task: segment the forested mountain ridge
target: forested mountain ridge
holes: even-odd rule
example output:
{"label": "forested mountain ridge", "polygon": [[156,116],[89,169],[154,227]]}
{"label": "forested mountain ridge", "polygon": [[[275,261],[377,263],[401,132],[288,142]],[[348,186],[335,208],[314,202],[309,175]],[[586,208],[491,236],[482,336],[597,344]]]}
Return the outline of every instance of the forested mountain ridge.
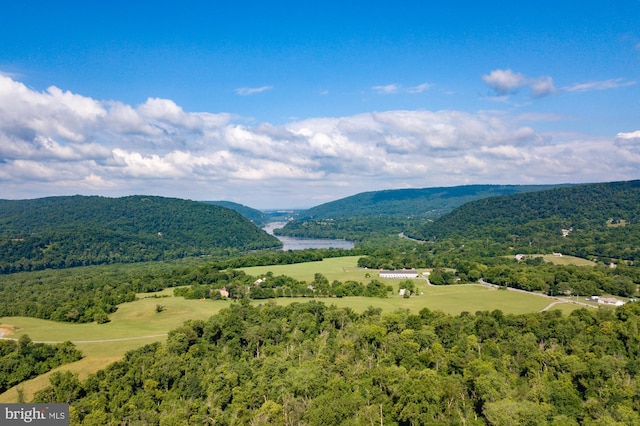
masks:
{"label": "forested mountain ridge", "polygon": [[633,260],[640,254],[640,180],[579,185],[531,193],[487,198],[468,203],[434,221],[413,229],[409,232],[412,237],[426,240],[449,238],[479,239],[488,238],[492,240],[508,243],[518,250],[529,251],[544,248],[567,252],[585,257],[594,255]]}
{"label": "forested mountain ridge", "polygon": [[243,216],[248,219],[257,226],[261,227],[268,223],[269,219],[268,215],[263,212],[259,210],[254,209],[245,205],[229,201],[217,200],[219,201],[203,201],[203,203],[221,206],[235,211],[239,213]]}
{"label": "forested mountain ridge", "polygon": [[51,197],[28,200],[0,200],[0,272],[4,273],[47,268],[59,268],[93,264],[158,260],[227,252],[233,253],[256,249],[279,247],[280,242],[257,227],[235,211],[223,207],[187,200],[149,196],[133,196],[118,198],[111,198],[95,196],[71,196],[67,197]]}
{"label": "forested mountain ridge", "polygon": [[469,185],[465,186],[425,188],[417,189],[400,189],[365,192],[316,206],[301,213],[299,219],[303,220],[314,219],[336,219],[349,217],[386,216],[406,216],[435,218],[444,214],[463,204],[473,200],[494,196],[544,190],[556,187],[559,185]]}
{"label": "forested mountain ridge", "polygon": [[276,230],[276,234],[298,237],[325,238],[341,238],[360,241],[376,236],[396,234],[419,223],[432,220],[451,211],[455,208],[468,202],[483,198],[502,195],[545,190],[562,185],[469,185],[467,186],[386,190],[361,193],[314,207],[300,213],[296,219],[288,223],[284,228]]}

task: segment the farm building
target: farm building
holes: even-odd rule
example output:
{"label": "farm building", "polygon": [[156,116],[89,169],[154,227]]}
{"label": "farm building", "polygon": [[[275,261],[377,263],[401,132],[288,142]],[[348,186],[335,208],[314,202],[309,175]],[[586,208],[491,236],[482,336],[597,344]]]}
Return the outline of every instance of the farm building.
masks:
{"label": "farm building", "polygon": [[624,303],[624,301],[611,297],[607,297],[591,296],[591,297],[586,299],[586,300],[598,302],[600,304],[612,305],[617,306],[622,306]]}
{"label": "farm building", "polygon": [[598,298],[598,303],[603,304],[618,306],[622,306],[624,303],[623,301],[615,298],[603,297]]}
{"label": "farm building", "polygon": [[409,279],[418,277],[418,272],[414,269],[404,269],[400,270],[379,270],[379,278],[390,278]]}

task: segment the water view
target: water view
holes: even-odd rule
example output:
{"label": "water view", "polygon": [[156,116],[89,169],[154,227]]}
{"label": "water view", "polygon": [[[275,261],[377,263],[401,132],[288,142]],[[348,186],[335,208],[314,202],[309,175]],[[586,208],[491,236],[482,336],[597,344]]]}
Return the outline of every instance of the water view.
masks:
{"label": "water view", "polygon": [[354,248],[354,242],[352,241],[336,239],[312,239],[280,236],[274,235],[273,231],[285,226],[286,222],[273,222],[266,225],[263,229],[268,233],[275,236],[283,243],[282,250],[286,251],[289,250],[300,250],[314,248],[337,248],[350,249]]}

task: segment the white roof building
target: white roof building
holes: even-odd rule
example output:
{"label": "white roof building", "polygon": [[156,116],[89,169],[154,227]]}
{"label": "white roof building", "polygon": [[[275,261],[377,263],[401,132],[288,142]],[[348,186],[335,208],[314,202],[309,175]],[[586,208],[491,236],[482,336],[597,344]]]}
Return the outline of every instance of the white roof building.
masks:
{"label": "white roof building", "polygon": [[418,272],[414,269],[404,269],[400,270],[379,270],[379,278],[398,278],[403,279],[418,278]]}
{"label": "white roof building", "polygon": [[603,297],[599,297],[598,299],[598,303],[601,304],[605,304],[609,305],[620,306],[624,305],[624,301],[615,298]]}

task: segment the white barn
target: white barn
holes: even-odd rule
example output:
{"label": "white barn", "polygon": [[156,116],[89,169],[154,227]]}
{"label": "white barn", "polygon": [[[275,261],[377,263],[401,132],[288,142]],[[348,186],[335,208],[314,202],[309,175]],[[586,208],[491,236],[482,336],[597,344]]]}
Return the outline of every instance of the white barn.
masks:
{"label": "white barn", "polygon": [[409,279],[418,277],[418,272],[414,269],[404,269],[400,270],[379,270],[379,278],[384,278]]}

